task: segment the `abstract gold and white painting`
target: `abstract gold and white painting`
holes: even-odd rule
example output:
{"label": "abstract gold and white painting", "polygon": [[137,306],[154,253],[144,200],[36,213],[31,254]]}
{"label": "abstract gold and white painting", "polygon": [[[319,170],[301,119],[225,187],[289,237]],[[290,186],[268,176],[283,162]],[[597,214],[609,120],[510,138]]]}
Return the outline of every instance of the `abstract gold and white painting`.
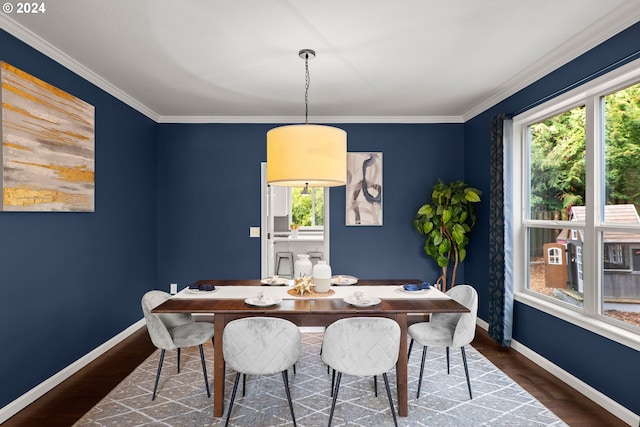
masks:
{"label": "abstract gold and white painting", "polygon": [[94,107],[87,103],[37,78],[6,63],[1,61],[1,97],[2,108],[0,113],[2,149],[1,153],[3,201],[2,211],[54,211],[93,212],[95,208],[94,186],[95,164]]}
{"label": "abstract gold and white painting", "polygon": [[348,152],[347,157],[346,211],[346,225],[381,226],[382,220],[382,152]]}

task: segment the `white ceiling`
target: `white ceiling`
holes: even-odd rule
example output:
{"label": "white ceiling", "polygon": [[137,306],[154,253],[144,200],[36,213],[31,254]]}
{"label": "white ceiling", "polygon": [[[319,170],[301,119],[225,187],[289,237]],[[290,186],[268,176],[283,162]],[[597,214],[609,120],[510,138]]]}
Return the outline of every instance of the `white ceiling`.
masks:
{"label": "white ceiling", "polygon": [[45,2],[46,12],[38,14],[1,13],[0,26],[159,122],[304,122],[304,61],[297,56],[300,48],[316,49],[317,57],[310,61],[309,122],[463,122],[625,28],[640,20],[639,0],[226,0],[60,0]]}

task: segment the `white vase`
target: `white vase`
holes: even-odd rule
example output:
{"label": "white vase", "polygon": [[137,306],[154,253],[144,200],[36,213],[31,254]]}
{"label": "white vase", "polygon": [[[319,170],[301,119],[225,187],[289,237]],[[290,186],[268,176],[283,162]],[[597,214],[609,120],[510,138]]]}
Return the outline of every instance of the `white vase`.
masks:
{"label": "white vase", "polygon": [[312,277],[312,264],[309,258],[309,254],[298,254],[296,260],[294,264],[294,277],[300,277],[305,276]]}
{"label": "white vase", "polygon": [[331,283],[331,268],[325,260],[320,260],[313,266],[312,273],[313,281],[315,285],[315,291],[319,293],[325,293],[329,292]]}

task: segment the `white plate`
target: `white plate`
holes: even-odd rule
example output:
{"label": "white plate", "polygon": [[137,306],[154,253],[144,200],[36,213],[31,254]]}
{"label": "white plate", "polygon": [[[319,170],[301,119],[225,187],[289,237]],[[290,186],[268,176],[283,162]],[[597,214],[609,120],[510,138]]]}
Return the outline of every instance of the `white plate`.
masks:
{"label": "white plate", "polygon": [[278,277],[277,279],[271,278],[266,278],[261,280],[261,283],[265,285],[276,286],[287,285],[289,280],[289,279],[282,277]]}
{"label": "white plate", "polygon": [[331,281],[332,285],[342,285],[342,286],[355,284],[358,282],[358,278],[354,277],[355,276],[343,275],[335,275],[337,276],[332,276]]}
{"label": "white plate", "polygon": [[351,295],[343,298],[344,301],[354,306],[359,307],[370,307],[378,304],[382,301],[378,298],[369,296],[361,300],[357,300],[355,296]]}
{"label": "white plate", "polygon": [[401,285],[400,287],[396,289],[400,292],[410,294],[417,294],[424,293],[428,291],[428,289],[409,290],[405,290]]}
{"label": "white plate", "polygon": [[245,299],[245,303],[246,303],[250,305],[262,307],[270,306],[278,304],[282,301],[282,298],[278,297],[270,297],[266,298],[261,301],[256,297],[250,297]]}
{"label": "white plate", "polygon": [[185,288],[185,293],[194,294],[206,294],[215,292],[219,289],[217,288],[213,290],[205,290],[193,289],[187,288],[186,290]]}

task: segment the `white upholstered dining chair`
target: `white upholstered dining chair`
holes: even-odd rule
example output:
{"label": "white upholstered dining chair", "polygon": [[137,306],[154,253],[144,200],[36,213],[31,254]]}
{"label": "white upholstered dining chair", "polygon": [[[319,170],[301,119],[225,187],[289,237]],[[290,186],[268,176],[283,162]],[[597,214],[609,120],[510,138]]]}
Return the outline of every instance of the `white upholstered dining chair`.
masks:
{"label": "white upholstered dining chair", "polygon": [[407,357],[410,357],[414,341],[423,346],[421,367],[416,398],[419,398],[428,347],[446,347],[447,371],[448,375],[450,371],[449,360],[449,347],[460,348],[462,356],[470,398],[472,398],[470,379],[464,346],[470,344],[475,335],[476,322],[478,303],[478,296],[476,291],[471,285],[456,285],[445,293],[468,309],[468,313],[433,313],[429,322],[416,323],[408,327],[408,333],[411,339]]}
{"label": "white upholstered dining chair", "polygon": [[284,319],[272,317],[249,317],[231,321],[225,326],[223,334],[223,354],[226,365],[236,373],[233,389],[228,408],[225,426],[228,425],[240,378],[240,374],[249,375],[270,375],[281,372],[294,427],[296,423],[289,385],[288,376],[288,369],[294,365],[301,353],[301,336],[298,327],[293,323]]}
{"label": "white upholstered dining chair", "polygon": [[328,426],[331,426],[338,394],[342,374],[366,377],[379,375],[383,376],[394,423],[397,427],[397,420],[388,380],[387,373],[395,368],[398,359],[400,340],[400,327],[393,319],[373,317],[355,317],[341,319],[328,326],[325,331],[322,347],[322,361],[337,372]]}
{"label": "white upholstered dining chair", "polygon": [[158,384],[166,350],[177,349],[177,369],[180,373],[180,348],[199,346],[201,360],[207,396],[211,397],[208,381],[204,356],[203,344],[209,340],[213,342],[214,330],[214,324],[206,322],[195,322],[190,313],[152,313],[153,309],[168,299],[172,296],[166,292],[154,290],[146,293],[143,297],[141,303],[149,335],[154,345],[161,350],[157,373],[151,400],[155,400]]}

